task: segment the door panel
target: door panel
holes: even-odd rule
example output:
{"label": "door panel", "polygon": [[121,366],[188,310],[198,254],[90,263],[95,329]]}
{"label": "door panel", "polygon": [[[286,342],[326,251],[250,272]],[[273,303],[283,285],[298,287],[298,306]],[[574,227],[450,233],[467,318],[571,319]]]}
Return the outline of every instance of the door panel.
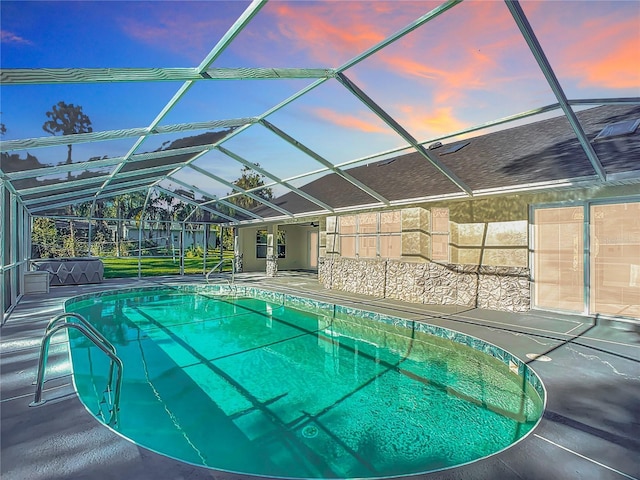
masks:
{"label": "door panel", "polygon": [[534,220],[535,241],[534,262],[535,275],[534,282],[534,302],[537,307],[578,312],[584,312],[584,280],[583,243],[584,207],[540,208],[535,211]]}
{"label": "door panel", "polygon": [[536,307],[557,310],[564,310],[578,312],[584,312],[584,278],[583,243],[584,213],[583,206],[537,209],[534,213],[534,303]]}
{"label": "door panel", "polygon": [[309,264],[310,268],[314,269],[318,269],[318,232],[309,232]]}
{"label": "door panel", "polygon": [[590,227],[591,245],[590,268],[590,313],[626,316],[640,318],[640,202],[615,204],[595,205],[590,206]]}

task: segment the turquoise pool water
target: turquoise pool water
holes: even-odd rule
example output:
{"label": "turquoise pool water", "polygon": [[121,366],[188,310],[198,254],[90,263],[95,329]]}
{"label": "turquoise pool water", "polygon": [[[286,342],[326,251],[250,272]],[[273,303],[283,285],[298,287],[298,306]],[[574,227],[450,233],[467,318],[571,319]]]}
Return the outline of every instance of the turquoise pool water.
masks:
{"label": "turquoise pool water", "polygon": [[[231,296],[215,289],[163,289],[153,288],[76,298],[67,304],[67,310],[82,314],[113,343],[124,363],[124,383],[116,431],[140,445],[180,460],[221,470],[268,476],[303,478],[371,478],[413,474],[451,467],[481,458],[504,449],[528,433],[542,416],[544,391],[535,374],[510,354],[479,340],[441,328],[250,288]],[[82,402],[100,419],[108,418],[109,402],[101,403],[108,370],[108,358],[89,342],[69,332],[75,385]]]}

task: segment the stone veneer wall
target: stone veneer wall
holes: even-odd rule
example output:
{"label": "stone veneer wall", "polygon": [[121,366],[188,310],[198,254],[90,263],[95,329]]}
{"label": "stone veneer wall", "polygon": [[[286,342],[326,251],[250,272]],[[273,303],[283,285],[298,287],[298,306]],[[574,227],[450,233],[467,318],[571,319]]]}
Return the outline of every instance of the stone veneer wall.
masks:
{"label": "stone veneer wall", "polygon": [[422,263],[413,263],[394,260],[354,259],[335,256],[328,256],[319,259],[318,279],[325,288],[417,303],[454,305],[515,312],[522,312],[530,309],[529,269],[525,267],[506,267],[442,264],[430,262]]}
{"label": "stone veneer wall", "polygon": [[278,258],[273,255],[267,255],[266,262],[266,276],[269,277],[275,277],[277,273],[278,268],[277,263],[277,259]]}

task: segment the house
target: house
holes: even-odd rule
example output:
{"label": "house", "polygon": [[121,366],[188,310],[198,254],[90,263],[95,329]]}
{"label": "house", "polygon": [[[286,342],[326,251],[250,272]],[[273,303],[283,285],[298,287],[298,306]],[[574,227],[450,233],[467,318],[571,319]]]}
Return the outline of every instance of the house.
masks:
{"label": "house", "polygon": [[561,116],[427,148],[427,155],[444,168],[444,173],[418,151],[343,171],[369,188],[364,190],[338,173],[330,173],[299,189],[333,208],[330,214],[293,191],[271,201],[297,216],[292,219],[265,205],[254,210],[268,222],[238,227],[237,265],[245,271],[263,271],[275,276],[278,270],[317,270],[320,283],[328,288],[419,303],[452,305],[522,312],[533,308],[593,315],[640,318],[640,106],[625,104],[584,109],[576,114],[589,145],[581,144],[567,117]]}

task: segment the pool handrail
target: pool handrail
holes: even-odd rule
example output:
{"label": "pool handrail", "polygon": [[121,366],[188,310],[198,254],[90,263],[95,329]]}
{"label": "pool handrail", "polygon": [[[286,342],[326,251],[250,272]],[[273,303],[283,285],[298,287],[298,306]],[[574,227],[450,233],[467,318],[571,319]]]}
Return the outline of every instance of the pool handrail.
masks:
{"label": "pool handrail", "polygon": [[[109,423],[117,422],[122,382],[123,366],[122,360],[117,356],[115,348],[102,334],[84,319],[81,315],[74,313],[65,313],[57,316],[52,319],[47,326],[41,345],[34,400],[29,406],[38,406],[43,404],[47,401],[42,399],[42,393],[50,341],[52,336],[60,330],[67,328],[72,328],[78,330],[108,356],[110,360],[110,365],[108,377],[108,381],[105,393],[110,391],[113,378],[114,363],[117,368],[117,374],[113,401]],[[80,323],[68,322],[66,318],[73,318]]]}
{"label": "pool handrail", "polygon": [[209,277],[216,269],[220,268],[220,272],[222,272],[222,265],[227,262],[231,262],[231,284],[236,283],[234,282],[235,274],[235,262],[233,258],[223,258],[206,274],[205,278],[208,284],[209,283],[210,283]]}
{"label": "pool handrail", "polygon": [[[107,340],[99,331],[80,314],[72,312],[66,312],[52,317],[45,330],[45,335],[56,326],[59,322],[67,322],[71,319],[76,320],[86,328],[100,341],[116,355],[116,350],[112,343]],[[111,361],[108,377],[108,385],[111,385],[113,378],[114,363]]]}

